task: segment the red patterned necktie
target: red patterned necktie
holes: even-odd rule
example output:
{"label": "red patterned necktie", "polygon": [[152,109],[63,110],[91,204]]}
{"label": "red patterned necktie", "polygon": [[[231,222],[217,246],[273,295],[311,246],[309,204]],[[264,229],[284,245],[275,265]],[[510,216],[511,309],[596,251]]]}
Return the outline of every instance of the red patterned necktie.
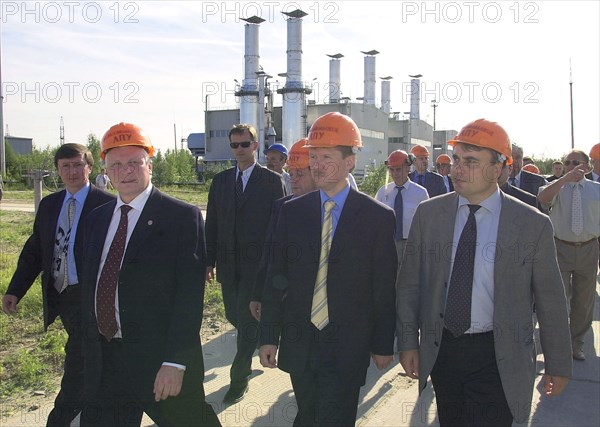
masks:
{"label": "red patterned necktie", "polygon": [[127,214],[132,208],[128,205],[122,205],[119,225],[113,239],[104,264],[98,283],[96,300],[97,318],[98,327],[101,334],[109,341],[114,337],[118,330],[115,311],[115,305],[116,291],[121,263],[125,249],[127,234],[128,219]]}

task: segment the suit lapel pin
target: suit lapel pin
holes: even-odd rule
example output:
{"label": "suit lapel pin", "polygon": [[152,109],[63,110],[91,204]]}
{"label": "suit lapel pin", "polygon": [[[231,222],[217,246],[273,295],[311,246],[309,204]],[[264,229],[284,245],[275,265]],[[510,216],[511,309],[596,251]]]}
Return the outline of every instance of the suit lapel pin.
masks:
{"label": "suit lapel pin", "polygon": [[151,219],[147,221],[147,225],[149,226],[153,225],[153,219],[152,221]]}

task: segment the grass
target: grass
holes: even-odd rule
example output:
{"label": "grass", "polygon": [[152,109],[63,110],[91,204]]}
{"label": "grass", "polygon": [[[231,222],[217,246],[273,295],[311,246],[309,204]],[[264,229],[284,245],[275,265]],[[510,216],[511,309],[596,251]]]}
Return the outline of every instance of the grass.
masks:
{"label": "grass", "polygon": [[[61,378],[64,358],[64,347],[67,335],[59,318],[44,334],[41,284],[39,277],[18,305],[19,311],[13,317],[0,312],[0,398],[3,403],[0,408],[0,418],[6,415],[7,408],[24,407],[34,390],[44,391],[48,394],[55,392]],[[16,267],[19,255],[26,240],[31,235],[34,219],[34,213],[0,210],[0,295],[4,295]],[[203,335],[218,331],[225,324],[223,304],[220,285],[215,282],[206,285]],[[203,186],[192,188],[167,188],[161,190],[172,196],[202,207],[206,207],[207,189]],[[33,200],[33,191],[5,191],[4,197],[8,199]]]}

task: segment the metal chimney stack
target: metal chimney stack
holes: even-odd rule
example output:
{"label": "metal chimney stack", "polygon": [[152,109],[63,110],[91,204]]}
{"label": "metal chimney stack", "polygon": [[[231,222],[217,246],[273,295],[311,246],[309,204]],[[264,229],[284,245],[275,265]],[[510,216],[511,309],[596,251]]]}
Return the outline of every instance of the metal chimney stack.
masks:
{"label": "metal chimney stack", "polygon": [[376,79],[375,75],[376,71],[375,63],[375,55],[379,53],[377,50],[372,50],[367,52],[361,50],[361,53],[365,54],[364,63],[364,103],[369,104],[375,105],[376,87]]}
{"label": "metal chimney stack", "polygon": [[419,110],[420,102],[420,80],[419,78],[423,76],[419,74],[420,75],[410,76],[408,77],[415,77],[411,79],[411,97],[410,120],[420,120],[420,114]]}
{"label": "metal chimney stack", "polygon": [[345,55],[339,53],[331,55],[327,54],[327,56],[331,58],[329,62],[329,103],[339,103],[341,96],[341,63],[340,59]]}
{"label": "metal chimney stack", "polygon": [[394,77],[390,76],[385,77],[381,77],[381,109],[387,114],[389,114],[391,109],[391,105],[390,92],[391,84],[390,80]]}
{"label": "metal chimney stack", "polygon": [[259,109],[259,84],[258,80],[259,62],[259,24],[265,20],[257,16],[253,16],[249,18],[241,18],[245,23],[245,44],[244,67],[244,77],[241,88],[234,94],[240,98],[240,122],[249,124],[258,129],[258,113],[263,109]]}
{"label": "metal chimney stack", "polygon": [[286,77],[285,86],[276,92],[283,95],[282,112],[282,143],[289,148],[298,140],[306,136],[306,116],[307,118],[305,95],[311,93],[313,89],[305,87],[302,78],[302,18],[308,14],[299,9],[291,12],[281,12],[287,16],[287,72],[282,75]]}

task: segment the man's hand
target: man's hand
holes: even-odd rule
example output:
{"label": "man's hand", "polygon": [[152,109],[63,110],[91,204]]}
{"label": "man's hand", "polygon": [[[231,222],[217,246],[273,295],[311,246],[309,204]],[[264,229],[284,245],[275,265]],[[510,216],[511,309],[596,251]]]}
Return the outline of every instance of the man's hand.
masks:
{"label": "man's hand", "polygon": [[570,171],[564,175],[564,180],[567,182],[579,182],[589,170],[586,164],[579,164],[574,168]]}
{"label": "man's hand", "polygon": [[7,294],[3,296],[2,303],[2,307],[3,311],[7,314],[13,314],[17,312],[18,310],[17,306],[18,302],[18,298],[13,295]]}
{"label": "man's hand", "polygon": [[252,315],[257,321],[260,321],[261,311],[261,302],[255,301],[250,301],[249,308]]}
{"label": "man's hand", "polygon": [[277,367],[277,362],[276,357],[278,349],[276,345],[262,345],[259,350],[259,354],[260,362],[263,367],[273,368]]}
{"label": "man's hand", "polygon": [[205,280],[208,282],[209,282],[213,281],[215,277],[214,272],[214,267],[208,266],[207,265],[206,272],[206,276]]}
{"label": "man's hand", "polygon": [[371,354],[372,359],[378,369],[384,369],[388,367],[393,360],[393,355],[379,355]]}
{"label": "man's hand", "polygon": [[546,396],[551,397],[559,396],[563,392],[569,380],[569,377],[551,376],[553,375],[543,374],[544,388],[544,392]]}
{"label": "man's hand", "polygon": [[172,366],[162,365],[155,378],[154,387],[155,401],[165,400],[171,396],[176,396],[180,393],[185,371],[181,369]]}
{"label": "man's hand", "polygon": [[419,378],[419,350],[409,350],[407,351],[400,352],[399,356],[400,362],[404,369],[406,373],[410,378],[417,379]]}

